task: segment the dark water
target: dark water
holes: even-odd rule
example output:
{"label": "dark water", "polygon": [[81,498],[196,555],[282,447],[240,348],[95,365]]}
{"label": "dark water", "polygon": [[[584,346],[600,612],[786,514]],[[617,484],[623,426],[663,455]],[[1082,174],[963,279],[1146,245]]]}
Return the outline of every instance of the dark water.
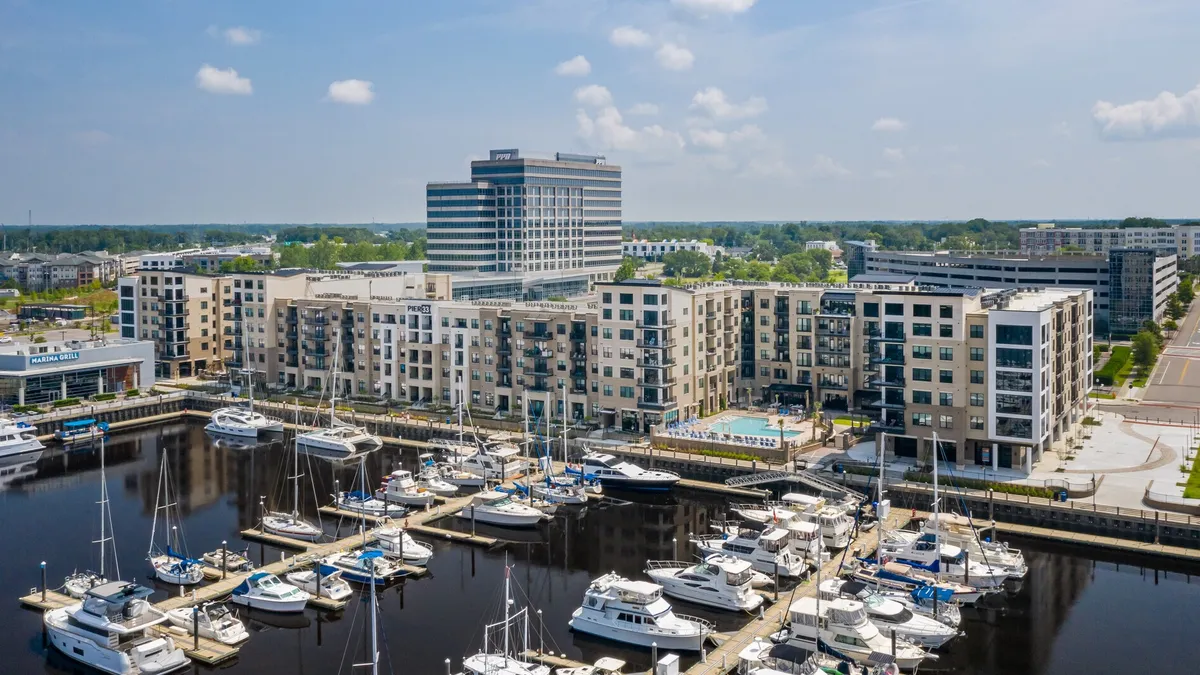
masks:
{"label": "dark water", "polygon": [[[381,596],[381,643],[385,667],[396,673],[444,673],[447,657],[457,666],[481,645],[483,625],[500,613],[505,560],[512,566],[518,604],[542,609],[542,631],[535,616],[530,629],[532,645],[544,638],[546,649],[589,661],[610,654],[647,667],[648,654],[570,634],[565,625],[591,579],[608,570],[639,577],[645,560],[691,554],[685,540],[722,514],[722,501],[701,495],[684,493],[621,505],[588,506],[494,551],[435,541],[429,575],[388,588]],[[1200,570],[1165,565],[1162,561],[1113,558],[1105,552],[1019,541],[1031,568],[1021,590],[985,609],[964,611],[966,634],[920,671],[986,675],[1093,675],[1097,673],[1192,672],[1200,657],[1200,642],[1194,638],[1194,608],[1200,605]],[[114,437],[107,447],[107,474],[123,578],[147,581],[146,554],[158,480],[160,449],[168,454],[189,552],[196,556],[228,539],[231,549],[245,548],[237,533],[257,523],[260,497],[270,506],[291,504],[286,488],[291,459],[281,444],[249,451],[215,446],[198,425],[178,424]],[[43,646],[39,614],[18,608],[15,598],[39,584],[38,562],[47,560],[52,587],[74,568],[95,568],[99,474],[96,453],[59,454],[55,449],[0,490],[0,599],[9,599],[0,624],[0,673],[88,672]],[[350,673],[350,664],[366,659],[365,608],[356,601],[339,613],[322,615],[312,611],[285,619],[264,614],[247,617],[253,636],[226,672],[274,675]],[[327,503],[336,479],[343,487],[354,480],[357,469],[315,460],[304,465],[302,509],[315,519],[317,505]],[[384,449],[366,460],[370,486],[399,461],[398,450]],[[679,603],[676,610],[716,620],[721,631],[734,629],[745,619]],[[276,560],[280,552],[254,545],[249,548],[254,559]],[[326,521],[327,530],[347,534],[354,526]],[[512,534],[479,526],[482,534]]]}

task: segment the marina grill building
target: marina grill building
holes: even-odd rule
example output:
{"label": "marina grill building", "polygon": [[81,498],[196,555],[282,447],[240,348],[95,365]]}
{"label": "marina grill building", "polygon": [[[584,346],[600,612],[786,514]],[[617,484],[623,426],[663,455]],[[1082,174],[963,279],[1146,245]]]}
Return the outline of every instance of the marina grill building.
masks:
{"label": "marina grill building", "polygon": [[0,346],[0,406],[43,404],[66,398],[85,398],[101,393],[111,393],[152,385],[154,381],[154,343],[146,341],[120,339],[110,340],[50,342],[35,344],[14,343]]}

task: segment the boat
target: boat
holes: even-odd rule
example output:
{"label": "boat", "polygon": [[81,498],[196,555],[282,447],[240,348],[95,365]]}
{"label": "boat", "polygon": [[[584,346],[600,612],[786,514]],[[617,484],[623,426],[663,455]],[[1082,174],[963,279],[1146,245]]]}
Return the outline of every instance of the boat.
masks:
{"label": "boat", "polygon": [[448,484],[458,487],[485,487],[489,481],[484,477],[463,469],[458,464],[440,463],[428,467],[422,472],[428,474]]}
{"label": "boat", "polygon": [[869,618],[862,602],[841,598],[826,602],[814,597],[801,597],[788,608],[789,628],[785,634],[787,644],[815,652],[822,652],[869,666],[876,666],[894,663],[902,670],[912,670],[931,655],[920,647],[898,636],[884,635]]}
{"label": "boat", "polygon": [[65,444],[81,442],[89,442],[103,437],[107,434],[109,427],[108,422],[98,422],[93,419],[82,419],[64,422],[59,430],[55,432],[55,438]]}
{"label": "boat", "polygon": [[[384,557],[381,552],[368,549],[366,511],[361,511],[360,530],[362,534],[362,549],[335,553],[320,560],[320,564],[339,570],[344,579],[351,582],[384,585],[406,574],[401,566]],[[360,469],[359,477],[365,489],[365,474],[365,463]]]}
{"label": "boat", "polygon": [[432,453],[423,453],[417,457],[421,468],[417,476],[416,482],[418,487],[442,497],[451,497],[457,494],[459,486],[444,480],[435,468],[435,464]]}
{"label": "boat", "polygon": [[459,517],[473,520],[480,523],[510,527],[532,527],[548,516],[541,511],[531,506],[516,503],[511,495],[496,491],[486,491],[474,495],[471,502],[458,512]]}
{"label": "boat", "polygon": [[182,607],[166,611],[172,625],[185,629],[189,636],[198,632],[199,637],[210,639],[228,645],[237,644],[248,639],[249,635],[243,623],[233,616],[229,609],[221,603],[205,603],[195,608]]}
{"label": "boat", "polygon": [[856,600],[862,603],[870,620],[881,631],[888,635],[893,629],[896,634],[924,648],[937,649],[958,635],[957,631],[947,624],[921,613],[914,612],[899,601],[885,597],[858,581],[843,581],[839,579],[829,579],[821,582],[818,590],[823,600],[830,601],[840,598]]}
{"label": "boat", "polygon": [[103,672],[115,675],[163,675],[187,667],[191,662],[171,638],[159,636],[150,629],[168,621],[167,615],[146,600],[154,590],[128,582],[112,581],[88,590],[80,602],[45,612],[43,621],[50,644],[67,657]]}
{"label": "boat", "polygon": [[919,531],[905,530],[889,530],[889,536],[899,541],[915,542],[919,539],[932,542],[935,526],[940,532],[940,539],[967,552],[972,559],[1002,570],[1007,573],[1010,579],[1021,579],[1027,574],[1028,568],[1021,551],[1002,542],[982,539],[968,516],[945,513],[939,515],[936,525],[932,519],[927,519]]}
{"label": "boat", "polygon": [[37,439],[35,427],[23,421],[13,421],[10,417],[0,416],[0,458],[8,458],[42,452],[46,447]]}
{"label": "boat", "polygon": [[289,572],[285,576],[287,582],[312,595],[337,602],[348,599],[353,593],[351,587],[341,576],[341,571],[335,568],[318,563],[313,569]]}
{"label": "boat", "polygon": [[872,559],[860,559],[850,565],[848,574],[851,578],[881,589],[910,593],[926,587],[934,588],[940,593],[949,593],[949,602],[972,606],[988,593],[974,587],[940,580],[927,570],[895,562],[878,563]]}
{"label": "boat", "polygon": [[462,459],[456,466],[462,470],[476,475],[491,481],[504,481],[526,473],[528,469],[528,464],[520,455],[520,449],[510,444],[486,444],[480,443],[477,452]]}
{"label": "boat", "polygon": [[680,476],[672,472],[657,470],[648,470],[631,463],[619,460],[611,454],[597,453],[587,453],[583,458],[581,466],[577,468],[568,465],[566,470],[568,474],[580,475],[585,480],[594,480],[600,483],[603,487],[630,490],[660,491],[672,488],[679,482]]}
{"label": "boat", "polygon": [[205,427],[206,431],[216,434],[256,439],[266,434],[282,434],[284,430],[283,421],[268,417],[260,413],[253,411],[251,402],[251,408],[236,406],[220,408],[213,412],[211,420]]}
{"label": "boat", "polygon": [[249,550],[240,553],[235,551],[230,551],[226,549],[218,549],[201,555],[201,559],[205,564],[218,570],[223,569],[229,571],[247,571],[253,568],[253,564],[246,554]]}
{"label": "boat", "polygon": [[392,472],[389,476],[385,478],[381,486],[375,493],[375,498],[390,503],[427,507],[433,504],[436,494],[419,486],[409,470],[400,469]]}
{"label": "boat", "polygon": [[786,643],[777,644],[756,636],[753,642],[738,653],[738,663],[735,671],[736,675],[898,675],[899,671],[893,663],[882,669],[872,669],[870,672],[856,665],[830,657],[825,654],[811,652]]}
{"label": "boat", "polygon": [[306,592],[290,584],[284,582],[274,575],[264,572],[254,572],[232,591],[230,602],[254,609],[279,613],[294,613],[303,611],[311,596]]}
{"label": "boat", "polygon": [[512,613],[514,602],[510,592],[511,570],[506,561],[503,609],[504,620],[484,626],[482,650],[463,659],[462,675],[550,675],[551,670],[547,665],[524,661],[525,656],[531,649],[529,642],[529,615],[528,606]]}
{"label": "boat", "polygon": [[[147,556],[157,578],[166,583],[182,585],[192,585],[200,583],[204,578],[202,562],[176,550],[180,548],[181,542],[178,525],[171,525],[171,512],[178,505],[171,501],[170,488],[171,484],[168,467],[168,453],[163,450],[156,499],[156,506]],[[156,535],[160,511],[163,518],[164,530],[169,532],[170,536],[165,552],[157,548]]]}
{"label": "boat", "polygon": [[375,530],[376,547],[383,552],[388,558],[401,559],[404,563],[424,568],[433,555],[433,549],[431,545],[416,540],[404,530],[398,527],[385,527]]}
{"label": "boat", "polygon": [[575,505],[581,505],[586,504],[588,497],[588,492],[584,485],[577,483],[566,484],[554,481],[550,475],[541,480],[532,481],[528,484],[516,483],[530,494],[532,498],[539,499],[552,504]]}
{"label": "boat", "polygon": [[702,562],[695,564],[679,561],[648,560],[645,573],[663,589],[663,593],[671,597],[719,609],[734,611],[753,611],[763,604],[764,598],[753,590],[752,584],[753,572],[751,563],[745,560],[726,555],[714,554],[706,557]]}
{"label": "boat", "polygon": [[286,513],[274,511],[264,514],[262,518],[262,527],[266,532],[277,535],[300,540],[314,542],[321,538],[324,533],[321,528],[308,522],[299,516],[299,480],[301,476],[299,469],[299,435],[298,433],[294,445],[292,487],[293,507],[290,513]]}
{"label": "boat", "polygon": [[109,583],[105,575],[107,544],[113,544],[113,563],[116,577],[120,578],[119,563],[115,548],[115,541],[112,535],[113,527],[107,489],[105,454],[105,445],[102,438],[99,453],[100,471],[100,537],[94,543],[98,544],[99,554],[99,572],[89,571],[75,572],[64,579],[64,588],[71,598],[82,599],[89,589]]}
{"label": "boat", "polygon": [[843,507],[829,505],[825,499],[801,493],[789,493],[782,496],[778,505],[791,510],[798,518],[818,525],[826,548],[840,550],[848,547],[855,523],[853,519]]}
{"label": "boat", "polygon": [[472,442],[468,442],[462,439],[462,431],[460,425],[460,436],[458,439],[438,438],[433,438],[428,441],[429,445],[443,454],[444,460],[445,458],[449,463],[476,453],[478,447]]}
{"label": "boat", "polygon": [[622,675],[621,671],[626,664],[622,660],[610,657],[602,657],[593,664],[584,666],[567,668],[559,668],[554,671],[556,675]]}
{"label": "boat", "polygon": [[745,528],[740,529],[732,537],[728,532],[718,535],[692,537],[691,542],[696,545],[703,555],[723,554],[749,561],[754,569],[769,575],[777,575],[783,577],[799,577],[809,568],[809,557],[795,550],[789,530],[777,527],[769,527],[761,531]]}
{"label": "boat", "polygon": [[930,534],[913,541],[885,539],[881,545],[880,554],[883,558],[918,567],[922,567],[936,573],[940,578],[985,590],[1001,588],[1009,574],[1003,570],[972,559],[959,547],[944,543],[938,543],[936,534]]}
{"label": "boat", "polygon": [[336,495],[335,506],[339,509],[375,517],[402,517],[408,512],[407,508],[398,504],[392,504],[361,491],[345,491]]}
{"label": "boat", "polygon": [[706,638],[713,630],[713,624],[702,619],[675,614],[670,604],[662,597],[663,587],[657,584],[643,581],[632,581],[614,573],[609,573],[592,581],[586,592],[583,605],[574,611],[568,623],[572,630],[623,643],[649,648],[654,644],[660,649],[686,651],[700,651]]}
{"label": "boat", "polygon": [[297,434],[297,446],[305,452],[328,458],[343,459],[359,453],[371,452],[382,447],[382,440],[378,436],[371,434],[364,428],[339,421],[336,416],[336,406],[339,357],[337,352],[340,345],[339,340],[334,349],[332,373],[329,379],[330,391],[329,426]]}

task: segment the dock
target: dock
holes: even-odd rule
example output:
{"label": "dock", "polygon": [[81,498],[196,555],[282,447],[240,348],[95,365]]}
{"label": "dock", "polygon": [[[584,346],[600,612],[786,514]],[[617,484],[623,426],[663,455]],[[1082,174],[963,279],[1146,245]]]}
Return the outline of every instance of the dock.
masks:
{"label": "dock", "polygon": [[991,523],[997,532],[1056,542],[1103,548],[1128,553],[1170,558],[1187,561],[1200,562],[1200,549],[1189,548],[1091,534],[1002,522]]}
{"label": "dock", "polygon": [[527,661],[551,666],[556,669],[561,668],[579,668],[591,665],[580,662],[550,653],[541,653],[537,650],[533,649],[528,649],[523,656]]}

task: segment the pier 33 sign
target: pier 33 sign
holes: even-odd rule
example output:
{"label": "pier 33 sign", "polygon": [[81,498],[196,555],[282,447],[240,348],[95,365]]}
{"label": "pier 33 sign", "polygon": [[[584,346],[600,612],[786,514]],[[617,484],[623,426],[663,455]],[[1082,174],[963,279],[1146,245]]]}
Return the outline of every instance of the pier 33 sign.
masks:
{"label": "pier 33 sign", "polygon": [[61,353],[53,353],[31,356],[29,360],[29,365],[34,365],[78,360],[80,357],[80,352],[63,352]]}

